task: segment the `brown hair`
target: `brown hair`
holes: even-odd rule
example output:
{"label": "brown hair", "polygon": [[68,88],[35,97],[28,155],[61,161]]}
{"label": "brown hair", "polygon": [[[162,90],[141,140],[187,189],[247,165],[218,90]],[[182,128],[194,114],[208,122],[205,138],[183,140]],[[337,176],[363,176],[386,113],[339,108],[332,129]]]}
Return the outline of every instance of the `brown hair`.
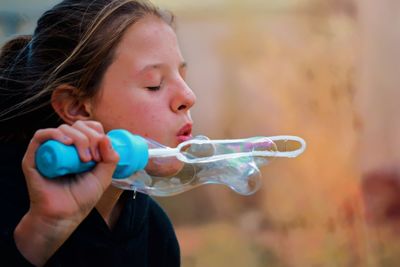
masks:
{"label": "brown hair", "polygon": [[135,0],[64,0],[42,15],[32,36],[20,36],[9,41],[3,46],[0,56],[0,140],[29,140],[37,129],[57,126],[62,122],[53,109],[50,102],[51,95],[54,89],[63,84],[67,84],[78,88],[78,98],[92,97],[96,94],[104,73],[113,60],[114,51],[124,33],[128,27],[147,15],[153,15],[162,19],[168,24],[172,26],[174,19],[173,14],[159,9],[147,1]]}

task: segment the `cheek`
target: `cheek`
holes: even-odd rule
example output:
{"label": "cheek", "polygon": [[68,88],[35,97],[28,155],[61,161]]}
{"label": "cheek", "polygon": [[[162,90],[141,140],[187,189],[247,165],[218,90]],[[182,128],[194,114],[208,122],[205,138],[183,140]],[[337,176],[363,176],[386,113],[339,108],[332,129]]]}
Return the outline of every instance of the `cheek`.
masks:
{"label": "cheek", "polygon": [[165,110],[164,112],[160,110],[153,106],[148,105],[144,106],[134,108],[130,114],[133,114],[130,116],[131,124],[131,130],[136,132],[144,136],[149,137],[159,137],[159,132],[163,131],[159,129],[162,129],[166,127],[165,114]]}
{"label": "cheek", "polygon": [[172,122],[168,108],[165,104],[165,101],[159,101],[153,98],[149,99],[136,95],[132,97],[128,97],[118,98],[118,101],[110,101],[116,99],[114,94],[114,98],[110,97],[98,107],[97,117],[96,119],[102,123],[106,131],[118,128],[122,128],[139,135],[153,139],[161,143],[168,143],[168,137],[171,132],[169,129],[173,129],[174,126]]}

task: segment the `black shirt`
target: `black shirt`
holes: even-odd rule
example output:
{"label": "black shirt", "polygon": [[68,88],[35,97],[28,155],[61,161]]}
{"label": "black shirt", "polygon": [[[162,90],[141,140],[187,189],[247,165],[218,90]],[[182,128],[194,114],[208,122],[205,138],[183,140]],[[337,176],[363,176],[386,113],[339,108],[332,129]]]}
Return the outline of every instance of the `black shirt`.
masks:
{"label": "black shirt", "polygon": [[[166,214],[154,200],[145,194],[137,193],[135,199],[132,191],[125,191],[121,197],[126,201],[119,220],[111,231],[95,208],[46,264],[46,266],[118,266],[147,267],[180,266],[180,257],[179,246],[171,223]],[[24,178],[21,168],[21,161],[27,146],[11,144],[0,144],[0,210],[1,214],[0,221],[0,266],[32,266],[23,257],[16,248],[13,237],[14,229],[29,208],[29,200]]]}

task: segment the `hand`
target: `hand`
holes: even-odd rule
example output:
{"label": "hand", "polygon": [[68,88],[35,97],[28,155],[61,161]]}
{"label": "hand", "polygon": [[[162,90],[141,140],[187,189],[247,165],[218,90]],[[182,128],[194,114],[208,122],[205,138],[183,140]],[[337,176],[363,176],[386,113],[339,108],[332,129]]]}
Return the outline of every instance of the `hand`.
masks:
{"label": "hand", "polygon": [[[14,233],[17,245],[21,251],[27,246],[29,255],[33,254],[34,259],[41,255],[39,251],[32,252],[32,240],[23,237],[22,232],[29,231],[39,235],[39,243],[44,243],[43,248],[48,252],[54,250],[51,254],[46,256],[46,260],[70,235],[94,207],[111,183],[113,173],[119,158],[118,154],[112,149],[111,144],[100,123],[92,121],[78,121],[71,126],[64,124],[55,129],[45,129],[37,131],[31,141],[22,162],[22,166],[28,189],[30,200],[30,210],[21,221]],[[72,144],[76,146],[81,160],[85,162],[94,160],[98,162],[92,170],[74,177],[63,177],[50,180],[41,176],[35,165],[35,154],[40,144],[49,139],[53,139],[68,145]]]}
{"label": "hand", "polygon": [[[104,133],[101,124],[93,121],[78,121],[71,126],[67,125],[62,125],[56,129],[51,129],[39,130],[34,136],[29,145],[22,163],[22,167],[27,183],[30,200],[30,212],[49,221],[62,219],[77,220],[79,223],[86,216],[95,205],[110,184],[115,167],[118,160],[118,156],[111,147],[110,141]],[[77,175],[72,179],[54,179],[50,180],[42,177],[38,172],[35,165],[35,153],[40,144],[49,139],[54,139],[68,145],[73,144],[76,146],[81,160],[85,162],[92,160],[99,162],[95,168],[88,172]]]}

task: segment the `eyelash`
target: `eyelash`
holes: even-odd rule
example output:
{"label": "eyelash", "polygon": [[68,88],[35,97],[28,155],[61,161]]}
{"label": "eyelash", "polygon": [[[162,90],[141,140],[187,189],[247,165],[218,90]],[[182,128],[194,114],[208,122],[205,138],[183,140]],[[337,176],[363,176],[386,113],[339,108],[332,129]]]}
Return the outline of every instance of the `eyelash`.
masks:
{"label": "eyelash", "polygon": [[146,87],[148,90],[153,91],[158,91],[159,90],[161,86],[154,86],[152,87]]}
{"label": "eyelash", "polygon": [[150,91],[156,91],[160,90],[163,84],[163,79],[161,79],[160,84],[157,86],[153,86],[145,87]]}

